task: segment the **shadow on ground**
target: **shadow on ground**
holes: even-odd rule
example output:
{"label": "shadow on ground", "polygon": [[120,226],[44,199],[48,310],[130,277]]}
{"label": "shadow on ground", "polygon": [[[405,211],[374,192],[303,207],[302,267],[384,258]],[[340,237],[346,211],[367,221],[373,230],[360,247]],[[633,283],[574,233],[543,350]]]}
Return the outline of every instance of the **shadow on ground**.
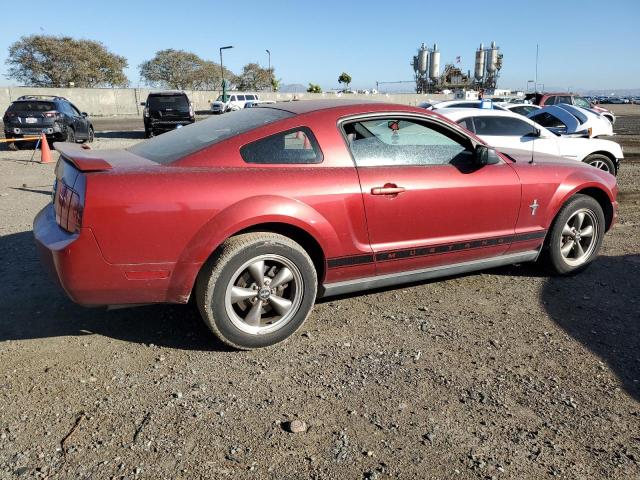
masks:
{"label": "shadow on ground", "polygon": [[120,139],[145,139],[144,131],[117,131],[109,131],[95,132],[95,138]]}
{"label": "shadow on ground", "polygon": [[552,277],[547,280],[541,294],[544,305],[551,318],[572,337],[579,341],[602,359],[616,374],[627,392],[640,402],[640,255],[632,255],[600,257],[585,271],[571,278]]}
{"label": "shadow on ground", "polygon": [[40,264],[31,231],[0,237],[0,341],[97,334],[121,340],[187,350],[220,351],[229,350],[214,337],[204,324],[194,305],[156,305],[108,311],[103,308],[85,308],[72,303],[52,281]]}
{"label": "shadow on ground", "polygon": [[[189,350],[228,350],[207,330],[194,306],[159,305],[108,311],[100,308],[90,309],[75,305],[54,285],[40,265],[31,231],[0,237],[0,341],[94,334],[98,334],[121,340]],[[545,279],[540,300],[550,317],[565,331],[606,362],[618,377],[626,390],[640,401],[640,299],[638,295],[640,280],[640,255],[601,256],[585,271],[571,277],[545,277],[537,265],[525,265],[492,270],[498,275],[540,277]]]}

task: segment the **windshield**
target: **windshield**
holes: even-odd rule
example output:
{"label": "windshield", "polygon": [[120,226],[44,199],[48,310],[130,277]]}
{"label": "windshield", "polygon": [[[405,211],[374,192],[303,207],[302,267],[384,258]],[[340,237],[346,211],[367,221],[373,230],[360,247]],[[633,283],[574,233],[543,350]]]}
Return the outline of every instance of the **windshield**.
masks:
{"label": "windshield", "polygon": [[591,105],[589,101],[582,97],[574,97],[574,105],[584,108],[591,108]]}
{"label": "windshield", "polygon": [[216,101],[223,102],[227,102],[229,98],[229,95],[219,95],[216,100]]}
{"label": "windshield", "polygon": [[56,106],[53,102],[37,101],[21,101],[12,103],[9,107],[7,111],[14,112],[31,111],[42,112],[56,110]]}
{"label": "windshield", "polygon": [[172,131],[162,135],[135,145],[129,148],[129,152],[161,164],[167,164],[226,139],[276,121],[293,116],[292,113],[270,108],[250,108],[211,118]]}
{"label": "windshield", "polygon": [[147,101],[149,109],[154,110],[160,110],[171,109],[175,110],[188,111],[189,107],[189,103],[187,97],[184,95],[176,95],[172,96],[168,95],[164,95],[160,96],[149,96]]}

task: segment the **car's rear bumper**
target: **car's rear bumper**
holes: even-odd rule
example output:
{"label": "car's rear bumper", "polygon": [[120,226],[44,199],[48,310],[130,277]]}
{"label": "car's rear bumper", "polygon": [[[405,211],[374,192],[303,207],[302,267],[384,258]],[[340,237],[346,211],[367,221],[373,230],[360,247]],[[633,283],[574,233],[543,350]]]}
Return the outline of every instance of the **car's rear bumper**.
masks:
{"label": "car's rear bumper", "polygon": [[195,120],[189,119],[179,120],[153,120],[149,121],[146,128],[148,129],[152,129],[156,131],[167,131],[175,129],[180,127],[189,125],[195,122]]}
{"label": "car's rear bumper", "polygon": [[63,133],[60,126],[56,124],[57,125],[32,127],[16,126],[11,126],[5,125],[4,132],[6,138],[21,138],[27,136],[38,136],[44,133],[48,138],[52,138],[58,136]]}
{"label": "car's rear bumper", "polygon": [[88,228],[82,228],[80,233],[71,234],[60,228],[56,222],[53,208],[51,204],[38,213],[34,221],[33,228],[35,240],[42,262],[53,278],[74,302],[88,306],[140,304],[168,302],[183,303],[189,299],[171,294],[170,279],[175,265],[171,263],[137,264],[111,264],[104,259],[92,230]]}

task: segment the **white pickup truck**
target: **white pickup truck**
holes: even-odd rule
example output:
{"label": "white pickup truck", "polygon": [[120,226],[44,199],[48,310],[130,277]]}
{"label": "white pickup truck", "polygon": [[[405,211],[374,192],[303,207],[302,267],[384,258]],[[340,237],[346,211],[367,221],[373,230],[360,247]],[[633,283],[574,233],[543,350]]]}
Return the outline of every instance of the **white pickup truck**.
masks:
{"label": "white pickup truck", "polygon": [[249,94],[227,93],[225,98],[221,95],[213,102],[211,102],[211,112],[215,114],[220,114],[231,111],[235,111],[243,109],[246,103],[259,100],[259,96],[256,94]]}

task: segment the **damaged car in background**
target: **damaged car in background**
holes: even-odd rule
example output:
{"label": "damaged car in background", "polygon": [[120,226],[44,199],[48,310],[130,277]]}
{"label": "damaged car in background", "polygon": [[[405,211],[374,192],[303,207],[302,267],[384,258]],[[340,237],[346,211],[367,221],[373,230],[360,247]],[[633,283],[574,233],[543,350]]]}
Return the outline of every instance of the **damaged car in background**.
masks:
{"label": "damaged car in background", "polygon": [[181,91],[164,91],[162,92],[153,92],[149,94],[146,101],[141,103],[144,108],[143,113],[145,133],[145,137],[149,138],[162,133],[191,124],[195,122],[195,115],[192,104],[186,94]]}
{"label": "damaged car in background", "polygon": [[507,111],[476,109],[444,109],[438,112],[477,135],[490,145],[514,157],[531,157],[536,158],[551,155],[582,162],[617,176],[620,161],[624,158],[622,148],[618,143],[609,140],[579,136],[566,136],[553,132],[529,118]]}
{"label": "damaged car in background", "polygon": [[[44,134],[49,141],[64,141],[73,143],[80,142],[94,142],[94,128],[88,114],[81,111],[67,99],[60,96],[38,95],[26,95],[18,98],[10,104],[3,117],[5,139],[16,139]],[[15,149],[18,142],[10,144],[10,148]]]}
{"label": "damaged car in background", "polygon": [[591,137],[610,136],[614,135],[613,126],[607,118],[599,114],[594,111],[566,104],[558,104],[544,107],[529,113],[527,117],[546,128],[557,134],[568,136],[576,136]]}

